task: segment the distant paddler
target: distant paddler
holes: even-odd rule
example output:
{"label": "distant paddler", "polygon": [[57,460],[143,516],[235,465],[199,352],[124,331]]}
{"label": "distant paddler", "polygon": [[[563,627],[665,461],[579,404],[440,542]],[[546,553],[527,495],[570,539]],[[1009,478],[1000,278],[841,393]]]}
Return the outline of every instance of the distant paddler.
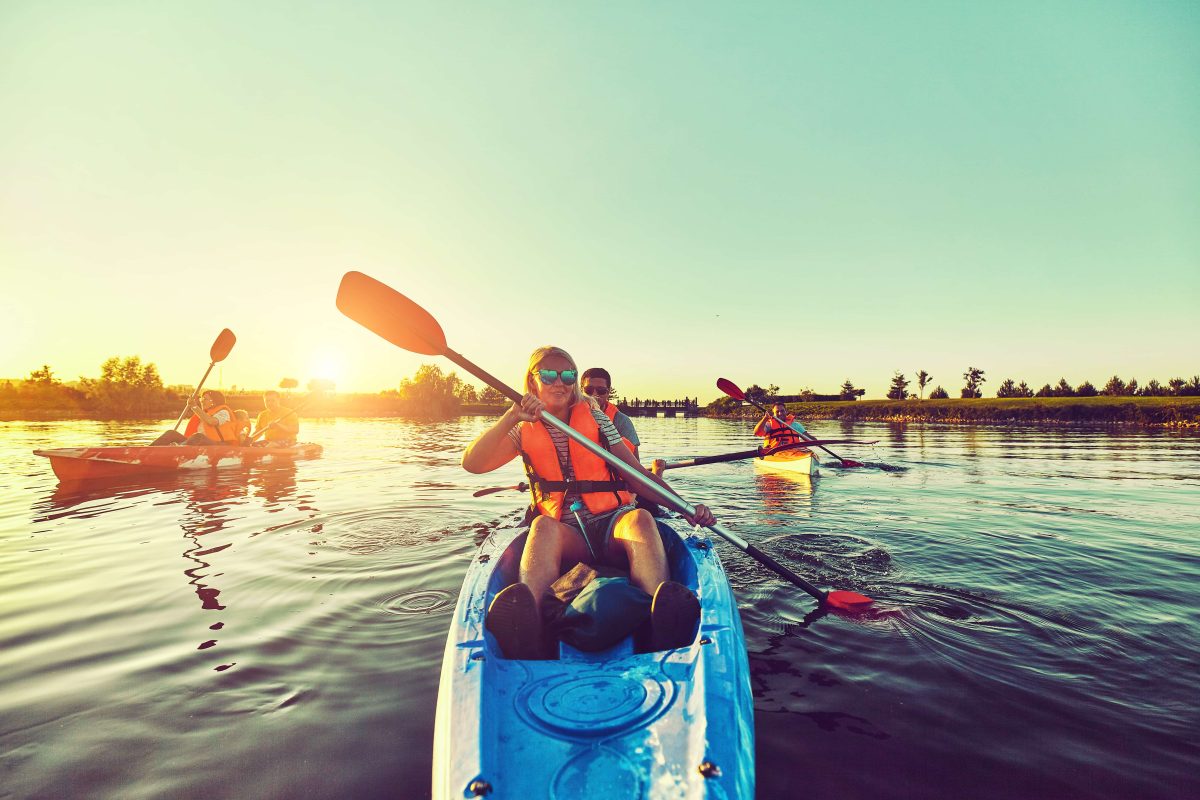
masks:
{"label": "distant paddler", "polygon": [[251,438],[256,438],[261,434],[267,447],[289,447],[294,445],[299,431],[299,418],[296,411],[282,404],[280,392],[269,390],[263,393],[264,410],[258,415],[255,426],[256,434]]}
{"label": "distant paddler", "polygon": [[796,421],[795,415],[789,414],[784,403],[777,402],[772,407],[771,413],[764,415],[757,424],[753,432],[756,437],[765,437],[764,449],[771,449],[794,445],[803,441],[797,432],[802,433],[806,430],[803,425]]}

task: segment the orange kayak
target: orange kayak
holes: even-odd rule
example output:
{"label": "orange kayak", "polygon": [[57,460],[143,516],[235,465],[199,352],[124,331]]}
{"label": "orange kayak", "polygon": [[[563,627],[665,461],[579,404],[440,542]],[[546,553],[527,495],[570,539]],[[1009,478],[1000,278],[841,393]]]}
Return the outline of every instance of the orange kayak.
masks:
{"label": "orange kayak", "polygon": [[322,445],[303,443],[284,448],[228,446],[156,446],[69,448],[46,450],[35,450],[33,454],[49,458],[52,468],[60,481],[71,481],[125,477],[189,470],[207,470],[228,467],[243,467],[258,464],[269,464],[318,457],[323,451]]}

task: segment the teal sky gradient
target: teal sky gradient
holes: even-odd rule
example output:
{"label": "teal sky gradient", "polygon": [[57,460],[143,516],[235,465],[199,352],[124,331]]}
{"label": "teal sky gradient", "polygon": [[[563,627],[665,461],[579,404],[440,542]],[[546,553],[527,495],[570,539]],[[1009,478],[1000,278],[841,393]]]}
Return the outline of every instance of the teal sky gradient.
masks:
{"label": "teal sky gradient", "polygon": [[429,359],[397,351],[339,315],[332,302],[342,271],[360,269],[410,295],[442,321],[451,347],[514,384],[533,346],[559,343],[584,366],[604,365],[627,396],[715,398],[715,379],[832,393],[845,378],[881,397],[893,372],[927,370],[954,395],[968,365],[987,370],[989,396],[1004,377],[1041,383],[1200,373],[1200,47],[1200,4],[1187,2],[827,3],[10,3],[0,5],[0,261],[6,290],[0,297],[0,376],[20,377],[46,362],[66,379],[95,374],[105,357],[136,354],[156,363],[167,382],[195,382],[217,331],[230,326],[240,341],[218,378],[225,385],[262,386],[329,373],[346,390],[385,389]]}

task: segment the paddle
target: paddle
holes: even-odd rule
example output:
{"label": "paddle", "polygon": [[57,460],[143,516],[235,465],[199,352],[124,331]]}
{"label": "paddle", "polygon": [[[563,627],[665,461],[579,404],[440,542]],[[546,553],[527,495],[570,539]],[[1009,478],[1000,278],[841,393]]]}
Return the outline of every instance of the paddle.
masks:
{"label": "paddle", "polygon": [[[718,378],[717,387],[726,394],[732,398],[750,403],[780,424],[789,428],[802,438],[811,442],[817,442],[815,437],[777,417],[760,404],[747,396],[737,385],[724,378]],[[864,467],[863,463],[844,458],[825,447],[815,444],[827,453],[841,461],[843,467]]]}
{"label": "paddle", "polygon": [[473,497],[481,497],[498,492],[510,490],[516,490],[522,492],[529,490],[529,485],[523,482],[514,486],[496,487],[479,490],[473,492]]}
{"label": "paddle", "polygon": [[252,443],[258,438],[266,433],[269,429],[273,427],[279,422],[289,417],[296,416],[314,399],[321,393],[314,392],[283,417],[268,424],[249,436],[248,443]]}
{"label": "paddle", "polygon": [[751,458],[762,458],[782,451],[831,444],[872,444],[872,442],[862,442],[854,440],[845,439],[843,440],[813,440],[770,448],[760,447],[753,450],[742,451],[720,455],[699,457],[675,462],[664,463],[662,469],[672,469],[741,460]]}
{"label": "paddle", "polygon": [[222,330],[214,341],[210,349],[210,363],[194,392],[190,395],[184,409],[171,430],[177,432],[179,426],[187,414],[192,402],[200,393],[203,385],[215,364],[223,361],[229,354],[236,341],[236,336],[227,328]]}
{"label": "paddle", "polygon": [[[522,395],[447,346],[444,334],[438,322],[422,307],[390,287],[360,272],[351,271],[344,275],[339,287],[336,304],[342,313],[396,346],[419,354],[443,356],[516,403],[521,401]],[[543,410],[541,420],[555,427],[618,471],[636,491],[645,493],[685,516],[694,516],[696,509],[673,491],[653,481],[555,416]],[[843,591],[823,592],[736,534],[715,523],[709,529],[757,561],[828,606],[848,611],[861,610],[873,603],[871,599],[855,592]]]}

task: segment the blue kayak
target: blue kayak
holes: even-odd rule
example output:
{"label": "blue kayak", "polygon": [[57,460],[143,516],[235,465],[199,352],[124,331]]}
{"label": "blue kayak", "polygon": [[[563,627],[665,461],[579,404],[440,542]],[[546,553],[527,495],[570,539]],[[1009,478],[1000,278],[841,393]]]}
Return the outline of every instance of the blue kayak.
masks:
{"label": "blue kayak", "polygon": [[558,660],[506,660],[484,626],[485,612],[495,594],[516,580],[527,527],[496,531],[485,540],[466,575],[447,640],[436,712],[432,784],[434,798],[492,797],[537,800],[544,798],[753,798],[755,781],[753,707],[747,654],[739,613],[719,556],[706,535],[688,530],[683,521],[658,522],[674,579],[694,590],[702,604],[698,636],[688,648],[635,654],[631,637],[600,653],[585,653],[560,643]]}

